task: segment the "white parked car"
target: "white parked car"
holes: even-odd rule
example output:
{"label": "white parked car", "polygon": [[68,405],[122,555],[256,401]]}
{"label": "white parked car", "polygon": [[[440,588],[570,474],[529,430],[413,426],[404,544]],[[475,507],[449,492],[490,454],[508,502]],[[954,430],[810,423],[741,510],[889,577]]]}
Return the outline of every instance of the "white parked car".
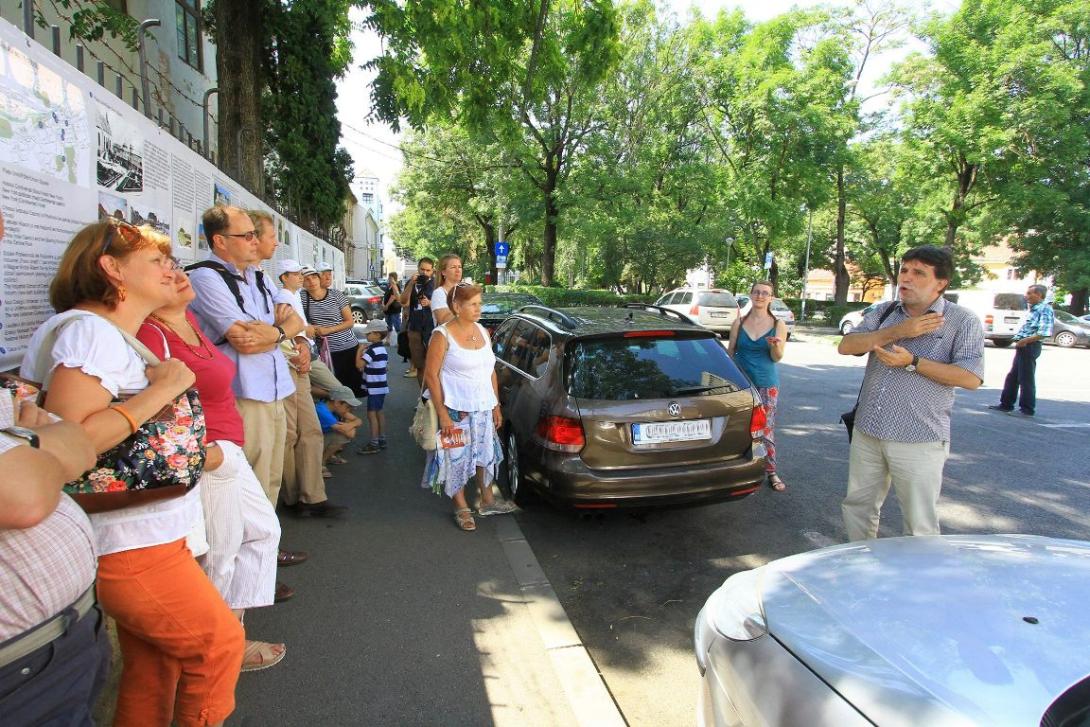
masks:
{"label": "white parked car", "polygon": [[739,313],[739,304],[730,292],[718,289],[696,288],[685,287],[669,291],[656,300],[655,305],[682,313],[697,323],[726,337]]}
{"label": "white parked car", "polygon": [[851,311],[845,314],[840,320],[838,324],[838,328],[842,335],[847,335],[853,332],[861,323],[864,317],[885,301],[874,303],[861,310]]}
{"label": "white parked car", "polygon": [[775,725],[808,727],[998,725],[1074,727],[1087,724],[1090,707],[1090,622],[1084,613],[1090,594],[1090,542],[1021,535],[886,538],[834,546],[777,560],[758,568],[733,575],[709,598],[695,623],[695,650],[703,685],[698,723],[718,726]]}

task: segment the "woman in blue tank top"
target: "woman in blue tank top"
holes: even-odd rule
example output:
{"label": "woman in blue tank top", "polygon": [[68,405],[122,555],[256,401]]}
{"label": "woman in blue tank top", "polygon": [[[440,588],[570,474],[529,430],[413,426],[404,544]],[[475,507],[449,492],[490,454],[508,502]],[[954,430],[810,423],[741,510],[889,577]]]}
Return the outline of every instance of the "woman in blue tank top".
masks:
{"label": "woman in blue tank top", "polygon": [[771,313],[770,306],[773,296],[772,284],[761,280],[753,285],[750,292],[751,308],[749,312],[735,321],[731,329],[728,353],[746,374],[757,389],[764,404],[767,424],[760,436],[767,449],[766,472],[770,486],[777,491],[786,490],[786,483],[777,475],[774,429],[778,397],[779,379],[776,364],[783,357],[787,335],[786,325]]}

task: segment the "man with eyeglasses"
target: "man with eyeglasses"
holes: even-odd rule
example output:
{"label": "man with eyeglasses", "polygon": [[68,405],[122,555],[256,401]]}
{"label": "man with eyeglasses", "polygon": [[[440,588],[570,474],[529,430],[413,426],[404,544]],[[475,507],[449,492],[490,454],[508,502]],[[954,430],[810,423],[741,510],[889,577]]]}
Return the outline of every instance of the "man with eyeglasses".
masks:
{"label": "man with eyeglasses", "polygon": [[244,452],[270,501],[276,506],[282,479],[287,426],[285,401],[295,394],[295,385],[286,360],[279,347],[281,341],[290,340],[303,329],[302,322],[294,314],[281,322],[277,316],[277,303],[291,303],[288,298],[278,299],[279,289],[265,278],[259,267],[258,242],[255,226],[246,211],[233,206],[217,205],[205,211],[201,220],[212,251],[207,260],[190,267],[190,281],[197,295],[190,307],[204,332],[237,367],[233,386],[244,425]]}

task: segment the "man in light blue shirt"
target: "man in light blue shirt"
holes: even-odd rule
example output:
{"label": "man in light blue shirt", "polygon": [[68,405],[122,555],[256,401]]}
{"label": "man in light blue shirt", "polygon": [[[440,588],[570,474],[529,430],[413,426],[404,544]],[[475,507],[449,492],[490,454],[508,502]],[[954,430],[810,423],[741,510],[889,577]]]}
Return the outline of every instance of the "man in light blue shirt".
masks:
{"label": "man in light blue shirt", "polygon": [[282,476],[287,426],[284,401],[295,393],[295,387],[286,361],[278,345],[303,329],[303,323],[289,306],[278,316],[278,298],[279,291],[258,269],[257,238],[253,222],[245,211],[235,207],[219,205],[206,211],[201,219],[212,250],[208,260],[190,267],[189,277],[197,298],[189,305],[203,331],[237,367],[233,387],[245,429],[245,454],[271,502],[276,507]]}
{"label": "man in light blue shirt", "polygon": [[1027,319],[1013,339],[1015,348],[1015,354],[1012,367],[1006,378],[999,405],[989,405],[989,409],[1013,414],[1016,398],[1019,405],[1018,415],[1030,417],[1035,415],[1036,398],[1035,393],[1035,374],[1036,362],[1042,351],[1042,340],[1051,337],[1054,323],[1054,314],[1052,308],[1045,300],[1047,296],[1047,287],[1042,285],[1031,285],[1026,292],[1026,299],[1031,309]]}

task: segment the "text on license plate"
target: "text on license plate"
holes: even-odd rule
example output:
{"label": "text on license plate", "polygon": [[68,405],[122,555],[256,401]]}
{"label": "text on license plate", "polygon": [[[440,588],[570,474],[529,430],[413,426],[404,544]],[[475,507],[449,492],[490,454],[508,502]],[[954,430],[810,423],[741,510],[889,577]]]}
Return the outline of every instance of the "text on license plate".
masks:
{"label": "text on license plate", "polygon": [[716,318],[724,318],[729,316],[729,312],[719,311],[710,311],[710,316]]}
{"label": "text on license plate", "polygon": [[685,421],[657,422],[632,424],[632,436],[634,445],[641,445],[671,442],[703,440],[711,438],[711,427],[710,420],[687,420]]}
{"label": "text on license plate", "polygon": [[1006,323],[1010,323],[1015,324],[1020,322],[1020,318],[1016,317],[1005,317],[1004,320]]}

